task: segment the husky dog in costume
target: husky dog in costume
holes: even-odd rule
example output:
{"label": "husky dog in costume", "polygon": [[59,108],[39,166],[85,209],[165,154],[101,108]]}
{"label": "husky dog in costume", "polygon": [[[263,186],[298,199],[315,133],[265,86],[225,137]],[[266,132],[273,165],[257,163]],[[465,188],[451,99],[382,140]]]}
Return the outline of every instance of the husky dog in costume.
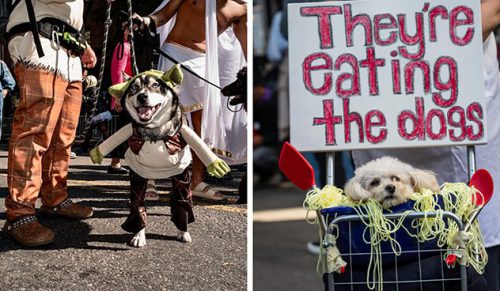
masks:
{"label": "husky dog in costume", "polygon": [[194,216],[192,208],[192,197],[189,189],[190,183],[190,177],[188,167],[191,162],[190,146],[207,167],[208,173],[213,176],[221,177],[230,171],[228,165],[216,156],[186,123],[178,97],[173,88],[182,82],[182,73],[179,66],[174,66],[167,72],[152,70],[141,73],[123,83],[117,84],[109,88],[109,93],[113,96],[121,99],[122,107],[126,109],[133,121],[121,129],[89,153],[93,163],[101,163],[104,157],[124,141],[128,140],[129,148],[125,154],[125,159],[131,168],[130,175],[131,188],[130,201],[130,214],[122,226],[124,230],[135,234],[130,242],[131,246],[140,247],[146,245],[145,230],[147,219],[146,210],[144,205],[147,183],[148,179],[160,179],[173,178],[173,187],[171,199],[171,206],[172,220],[178,230],[177,239],[183,242],[193,241],[187,229],[188,224],[194,222]]}

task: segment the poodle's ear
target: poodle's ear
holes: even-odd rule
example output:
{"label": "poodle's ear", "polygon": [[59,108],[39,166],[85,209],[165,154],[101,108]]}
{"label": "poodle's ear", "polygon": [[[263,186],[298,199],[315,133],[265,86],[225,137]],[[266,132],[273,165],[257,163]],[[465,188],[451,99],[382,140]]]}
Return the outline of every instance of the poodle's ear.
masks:
{"label": "poodle's ear", "polygon": [[422,189],[426,189],[430,190],[435,193],[439,192],[440,188],[435,175],[432,171],[421,170],[417,169],[413,169],[410,173],[411,180],[413,188],[415,192],[421,192]]}
{"label": "poodle's ear", "polygon": [[370,192],[363,188],[359,181],[354,177],[347,182],[344,188],[344,193],[348,196],[353,200],[358,201],[366,200],[370,198],[372,196]]}

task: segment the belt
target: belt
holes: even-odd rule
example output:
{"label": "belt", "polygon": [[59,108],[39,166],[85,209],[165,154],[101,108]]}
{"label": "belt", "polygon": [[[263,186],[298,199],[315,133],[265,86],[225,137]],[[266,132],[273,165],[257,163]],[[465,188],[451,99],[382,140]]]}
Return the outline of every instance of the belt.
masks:
{"label": "belt", "polygon": [[[74,55],[81,56],[86,48],[86,43],[82,34],[75,28],[63,21],[55,18],[46,17],[36,22],[39,34],[44,37],[56,42],[59,45],[67,50]],[[7,32],[7,40],[18,34],[24,33],[32,30],[32,24],[28,22],[16,25]]]}

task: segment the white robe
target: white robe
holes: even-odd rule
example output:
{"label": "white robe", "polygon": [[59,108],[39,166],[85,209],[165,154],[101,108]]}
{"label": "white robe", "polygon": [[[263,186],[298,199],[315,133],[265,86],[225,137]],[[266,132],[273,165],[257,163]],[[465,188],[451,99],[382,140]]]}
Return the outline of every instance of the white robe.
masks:
{"label": "white robe", "polygon": [[[205,94],[206,98],[204,98],[201,137],[207,144],[210,148],[222,150],[231,153],[232,157],[220,156],[229,164],[237,164],[246,163],[247,139],[247,116],[244,110],[235,113],[227,108],[227,97],[223,97],[218,89],[208,83],[205,87]],[[216,1],[210,0],[206,0],[206,15],[205,19],[206,23],[206,62],[205,78],[213,83],[218,85],[222,88],[231,83],[236,79],[236,74],[246,64],[240,44],[231,27],[217,37]],[[160,43],[163,44],[172,28],[175,22],[175,15],[168,23],[157,28],[157,31],[160,35]],[[168,70],[162,66],[165,62],[164,58],[160,57],[159,70]],[[167,4],[169,0],[164,0],[155,11],[159,10]],[[230,109],[235,110],[234,106]]]}

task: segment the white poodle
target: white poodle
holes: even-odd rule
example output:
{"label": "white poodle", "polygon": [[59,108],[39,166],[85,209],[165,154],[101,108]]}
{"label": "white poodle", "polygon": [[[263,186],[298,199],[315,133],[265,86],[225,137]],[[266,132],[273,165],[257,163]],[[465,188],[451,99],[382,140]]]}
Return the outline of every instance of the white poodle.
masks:
{"label": "white poodle", "polygon": [[366,200],[372,198],[378,201],[386,209],[399,204],[406,202],[411,194],[415,192],[420,192],[422,188],[428,189],[434,192],[439,192],[439,186],[434,173],[430,171],[417,169],[392,157],[384,157],[371,161],[355,170],[355,176],[347,182],[344,191],[346,195],[356,201]]}

